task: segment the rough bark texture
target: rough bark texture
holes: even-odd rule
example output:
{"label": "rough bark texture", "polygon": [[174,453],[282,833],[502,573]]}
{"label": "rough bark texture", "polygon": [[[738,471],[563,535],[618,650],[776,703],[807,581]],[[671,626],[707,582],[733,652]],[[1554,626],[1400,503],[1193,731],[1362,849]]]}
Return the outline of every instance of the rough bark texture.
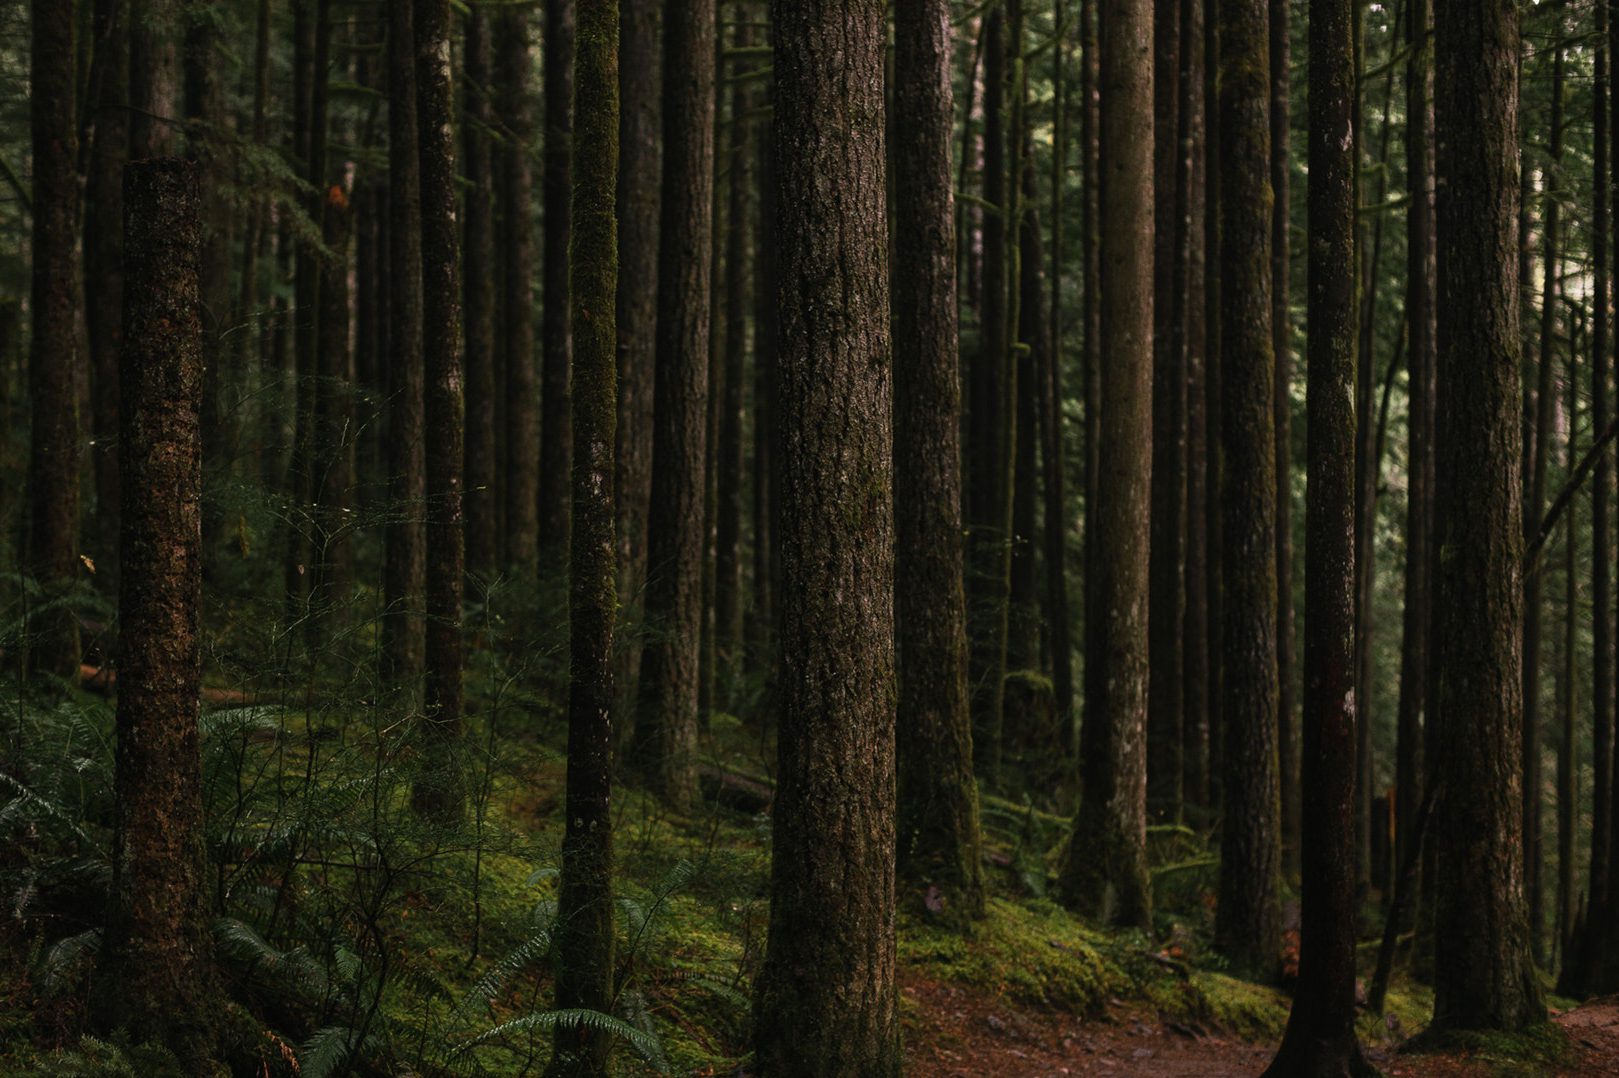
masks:
{"label": "rough bark texture", "polygon": [[[657,312],[661,97],[660,0],[625,0],[621,5],[619,89],[620,93],[618,207],[619,284],[617,293],[618,413],[615,476],[619,573],[618,592],[625,619],[638,630],[647,564],[647,526],[652,480],[654,368]],[[642,646],[641,632],[625,634],[619,646],[616,722],[622,734],[632,726]]]}
{"label": "rough bark texture", "polygon": [[105,553],[98,561],[98,571],[116,580],[119,506],[117,439],[119,391],[117,376],[123,329],[122,297],[124,288],[122,174],[128,155],[129,30],[130,6],[125,0],[95,0],[93,21],[95,65],[92,145],[86,191],[84,239],[86,316],[92,393],[92,429],[97,523],[96,545]]}
{"label": "rough bark texture", "polygon": [[1221,28],[1217,5],[1206,14],[1204,25],[1206,155],[1204,221],[1207,266],[1221,270],[1208,273],[1205,280],[1206,350],[1204,391],[1207,453],[1204,461],[1207,515],[1204,521],[1206,544],[1207,653],[1209,658],[1208,699],[1208,808],[1217,815],[1223,803],[1224,702],[1223,698],[1224,504],[1222,445],[1223,415],[1222,403],[1223,381],[1221,316],[1223,271],[1221,229],[1221,120],[1217,94]]}
{"label": "rough bark texture", "polygon": [[1354,842],[1355,728],[1354,663],[1355,350],[1355,211],[1353,103],[1356,83],[1351,48],[1352,0],[1312,0],[1309,15],[1309,77],[1308,302],[1306,560],[1301,783],[1311,794],[1302,801],[1302,895],[1299,980],[1282,1044],[1267,1074],[1279,1078],[1329,1078],[1376,1073],[1363,1061],[1356,1037],[1356,963]]}
{"label": "rough bark texture", "polygon": [[1208,440],[1207,363],[1210,343],[1205,299],[1208,273],[1205,218],[1207,158],[1205,78],[1205,20],[1210,17],[1204,0],[1186,0],[1188,22],[1183,24],[1183,112],[1191,144],[1189,181],[1187,195],[1186,369],[1187,379],[1187,524],[1185,583],[1186,594],[1183,629],[1183,801],[1200,811],[1199,820],[1209,807],[1209,739],[1208,532],[1208,462],[1214,454]]}
{"label": "rough bark texture", "polygon": [[1439,0],[1435,7],[1439,305],[1437,518],[1441,554],[1437,599],[1440,753],[1434,776],[1441,792],[1435,819],[1436,888],[1435,1027],[1516,1028],[1544,1020],[1545,1008],[1530,956],[1523,886],[1520,732],[1522,716],[1520,639],[1523,540],[1519,478],[1519,316],[1514,213],[1518,190],[1517,93],[1518,12],[1511,0]]}
{"label": "rough bark texture", "polygon": [[75,5],[69,0],[35,0],[32,10],[29,93],[33,160],[32,287],[30,304],[33,321],[28,381],[32,428],[28,473],[29,507],[28,568],[42,590],[29,620],[30,668],[68,678],[76,676],[80,657],[78,627],[73,611],[60,604],[78,572],[79,442],[77,371],[81,359],[76,321],[79,303],[77,128],[74,76]]}
{"label": "rough bark texture", "polygon": [[959,455],[960,400],[950,147],[952,116],[950,10],[946,0],[931,0],[895,10],[893,339],[894,343],[894,472],[907,478],[895,488],[897,666],[899,681],[897,724],[899,872],[921,892],[935,884],[969,917],[981,912],[984,904],[977,791],[973,778],[963,589]]}
{"label": "rough bark texture", "polygon": [[504,347],[506,427],[505,452],[505,564],[514,572],[526,576],[536,571],[539,539],[538,497],[540,442],[532,279],[533,267],[532,171],[528,141],[532,138],[532,111],[528,82],[532,61],[528,12],[518,9],[500,15],[497,54],[497,74],[503,119],[510,138],[500,153],[500,195],[505,214],[503,238],[504,272]]}
{"label": "rough bark texture", "polygon": [[[1099,95],[1100,76],[1096,0],[1081,0],[1079,15],[1081,39],[1081,156],[1082,160],[1081,249],[1082,335],[1081,368],[1084,423],[1082,428],[1083,476],[1083,543],[1082,642],[1088,670],[1090,656],[1097,654],[1095,631],[1101,622],[1095,611],[1095,565],[1097,524],[1096,497],[1100,484],[1101,354],[1101,309],[1099,224],[1100,220]],[[1071,751],[1079,750],[1079,727],[1077,723],[1069,725]]]}
{"label": "rough bark texture", "polygon": [[539,480],[539,551],[542,576],[561,576],[569,546],[571,425],[571,344],[569,274],[573,136],[575,0],[545,0],[543,46],[544,50],[543,237],[542,280],[540,465]]}
{"label": "rough bark texture", "polygon": [[390,327],[388,354],[388,498],[394,509],[386,525],[383,577],[382,680],[403,690],[408,699],[418,691],[425,658],[425,629],[421,614],[426,567],[422,517],[425,489],[422,315],[421,198],[417,130],[414,24],[412,3],[390,3],[388,32],[389,152],[388,303]]}
{"label": "rough bark texture", "polygon": [[201,671],[201,448],[199,415],[203,380],[199,290],[201,238],[197,168],[172,157],[131,164],[125,173],[127,283],[121,392],[122,525],[116,786],[118,807],[110,914],[101,954],[99,1021],[104,1029],[125,1029],[134,1042],[157,1041],[174,1050],[190,1073],[208,1073],[217,1035],[217,1000],[208,923],[198,718]]}
{"label": "rough bark texture", "polygon": [[1043,565],[1044,576],[1043,611],[1057,717],[1064,730],[1071,723],[1073,711],[1073,648],[1068,575],[1067,537],[1073,522],[1068,506],[1063,409],[1064,362],[1069,311],[1064,296],[1067,263],[1065,189],[1070,170],[1068,92],[1072,26],[1063,0],[1054,0],[1054,16],[1060,31],[1052,59],[1055,88],[1055,141],[1051,180],[1052,231],[1050,273],[1048,351],[1038,393],[1040,407]]}
{"label": "rough bark texture", "polygon": [[[558,1008],[584,1008],[611,1013],[614,995],[611,790],[612,786],[613,635],[616,600],[616,554],[613,479],[616,417],[616,342],[617,240],[615,214],[619,123],[618,48],[618,0],[579,0],[577,49],[578,111],[574,121],[576,186],[572,203],[571,314],[573,337],[572,449],[573,493],[570,569],[570,668],[566,824],[557,922],[560,964],[556,1001]],[[549,1075],[606,1078],[611,1039],[583,1026],[558,1026]]]}
{"label": "rough bark texture", "polygon": [[702,574],[710,316],[715,87],[715,0],[695,0],[666,8],[664,28],[662,212],[659,237],[653,476],[650,512],[646,609],[648,632],[643,652],[636,737],[641,766],[654,787],[676,805],[690,804],[696,795],[696,749],[702,608]]}
{"label": "rough bark texture", "polygon": [[487,579],[498,563],[498,523],[496,482],[495,321],[496,278],[493,161],[488,130],[494,119],[491,104],[491,39],[489,14],[475,6],[466,23],[464,52],[463,139],[467,188],[464,198],[464,278],[466,434],[465,471],[466,568],[470,576]]}
{"label": "rough bark texture", "polygon": [[1266,980],[1278,973],[1280,952],[1277,702],[1275,495],[1274,373],[1270,278],[1271,226],[1268,13],[1264,0],[1219,0],[1221,172],[1223,422],[1224,500],[1233,510],[1224,516],[1224,582],[1223,711],[1226,721],[1223,760],[1224,809],[1216,945],[1239,974]]}
{"label": "rough bark texture", "polygon": [[426,610],[424,765],[411,796],[416,808],[441,819],[459,815],[464,795],[460,756],[463,696],[463,643],[461,631],[464,549],[462,504],[463,460],[463,398],[460,320],[460,236],[457,213],[449,0],[414,0],[415,14],[418,141],[421,173],[423,297],[424,437],[426,452],[426,552],[433,570],[427,575]]}
{"label": "rough bark texture", "polygon": [[775,246],[779,257],[782,584],[779,776],[775,808],[769,940],[756,991],[755,1065],[763,1076],[899,1076],[902,1066],[895,967],[894,834],[895,787],[894,544],[887,220],[885,210],[884,76],[885,12],[882,0],[774,0],[774,178],[779,196]]}
{"label": "rough bark texture", "polygon": [[180,55],[180,17],[182,0],[145,0],[132,20],[130,29],[129,116],[130,157],[135,160],[166,155],[176,151],[180,117],[179,100],[181,86]]}
{"label": "rough bark texture", "polygon": [[1148,540],[1151,418],[1153,178],[1150,119],[1143,115],[1152,96],[1151,17],[1149,0],[1105,0],[1101,5],[1100,267],[1101,293],[1100,396],[1106,403],[1099,418],[1097,483],[1091,489],[1092,562],[1088,572],[1088,616],[1097,620],[1089,632],[1085,684],[1086,709],[1081,748],[1083,795],[1061,880],[1063,899],[1084,914],[1107,922],[1145,927],[1151,924],[1151,894],[1145,857],[1148,579],[1141,547]]}

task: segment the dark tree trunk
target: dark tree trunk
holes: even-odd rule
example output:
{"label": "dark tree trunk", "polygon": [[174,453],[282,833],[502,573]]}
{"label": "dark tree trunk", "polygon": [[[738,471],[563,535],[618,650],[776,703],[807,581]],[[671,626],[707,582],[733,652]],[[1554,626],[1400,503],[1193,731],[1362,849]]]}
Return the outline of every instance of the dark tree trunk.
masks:
{"label": "dark tree trunk", "polygon": [[542,350],[539,491],[539,554],[541,576],[561,580],[569,545],[571,425],[571,339],[569,285],[570,205],[572,195],[574,0],[546,0],[544,15],[544,71],[543,214],[544,230],[541,346]]}
{"label": "dark tree trunk", "polygon": [[1519,621],[1522,603],[1518,287],[1514,251],[1518,170],[1516,58],[1519,34],[1517,5],[1503,0],[1438,0],[1435,11],[1437,190],[1439,299],[1437,520],[1442,558],[1437,581],[1440,755],[1433,778],[1442,792],[1435,817],[1436,909],[1434,1025],[1441,1028],[1517,1028],[1544,1020],[1545,1008],[1532,963],[1523,891],[1520,730],[1522,715]]}
{"label": "dark tree trunk", "polygon": [[[1553,931],[1555,957],[1566,966],[1568,962],[1568,948],[1575,916],[1576,824],[1578,817],[1576,723],[1578,700],[1578,670],[1579,578],[1577,573],[1578,555],[1578,499],[1569,502],[1564,539],[1564,577],[1563,628],[1557,688],[1560,723],[1557,764],[1557,879]],[[1565,375],[1567,437],[1565,445],[1566,474],[1572,476],[1578,464],[1577,444],[1578,412],[1577,350],[1571,347]]]}
{"label": "dark tree trunk", "polygon": [[1276,491],[1275,496],[1276,521],[1278,733],[1277,743],[1280,783],[1280,832],[1284,874],[1293,878],[1300,868],[1301,812],[1297,742],[1294,639],[1291,394],[1293,347],[1289,297],[1290,285],[1290,24],[1288,0],[1268,0],[1270,76],[1270,177],[1274,200],[1271,225],[1272,295],[1272,336],[1275,361],[1274,402]]}
{"label": "dark tree trunk", "polygon": [[[311,494],[318,547],[314,552],[315,594],[325,634],[348,621],[347,595],[353,584],[351,537],[353,395],[351,381],[349,258],[354,214],[342,184],[333,184],[327,192],[322,241],[334,258],[320,282],[317,388],[315,398]],[[205,511],[205,532],[212,516]]]}
{"label": "dark tree trunk", "polygon": [[1065,189],[1069,173],[1068,127],[1069,45],[1072,33],[1064,0],[1054,0],[1054,15],[1060,34],[1053,53],[1053,78],[1055,85],[1055,142],[1052,169],[1049,346],[1038,389],[1041,437],[1042,526],[1044,586],[1042,606],[1057,718],[1066,730],[1073,714],[1073,647],[1068,580],[1067,533],[1073,522],[1068,505],[1063,410],[1066,307],[1063,293],[1067,258]]}
{"label": "dark tree trunk", "polygon": [[508,141],[500,151],[500,198],[506,215],[502,244],[504,260],[504,352],[506,411],[505,470],[505,565],[519,576],[531,576],[537,568],[539,541],[538,497],[540,456],[539,405],[536,370],[533,298],[533,223],[531,205],[532,172],[528,144],[532,137],[532,108],[528,83],[532,62],[528,12],[518,9],[501,14],[498,26],[497,79]]}
{"label": "dark tree trunk", "polygon": [[1179,818],[1183,792],[1183,656],[1181,636],[1184,615],[1185,473],[1185,426],[1184,302],[1175,293],[1185,279],[1178,212],[1182,209],[1181,136],[1177,121],[1180,101],[1180,0],[1154,0],[1154,125],[1154,296],[1149,631],[1148,802],[1153,818],[1160,821]]}
{"label": "dark tree trunk", "polygon": [[[1082,646],[1087,657],[1097,654],[1099,618],[1094,611],[1096,535],[1099,521],[1095,506],[1100,483],[1101,361],[1099,223],[1100,219],[1099,98],[1100,73],[1096,0],[1080,0],[1081,61],[1081,152],[1083,181],[1081,212],[1081,260],[1082,332],[1081,365],[1083,412],[1082,445],[1083,459],[1083,535]],[[1080,742],[1078,723],[1069,724],[1070,749],[1077,752]]]}
{"label": "dark tree trunk", "polygon": [[894,845],[895,769],[894,539],[887,220],[885,210],[884,72],[885,6],[880,0],[774,0],[774,177],[778,200],[774,245],[779,259],[782,585],[779,777],[775,804],[769,940],[755,995],[755,1061],[760,1074],[899,1076],[902,1066],[895,959]]}
{"label": "dark tree trunk", "polygon": [[464,797],[460,750],[463,697],[463,642],[461,632],[464,549],[462,504],[463,458],[463,398],[460,341],[460,239],[457,217],[449,0],[414,0],[423,283],[424,444],[426,451],[426,554],[432,568],[426,584],[425,717],[426,763],[411,794],[415,808],[431,816],[451,820],[459,815]]}
{"label": "dark tree trunk", "polygon": [[130,25],[129,110],[130,158],[135,160],[172,154],[177,149],[180,113],[178,106],[181,87],[180,52],[180,24],[182,0],[145,0]]}
{"label": "dark tree trunk", "polygon": [[1225,792],[1216,944],[1238,974],[1267,980],[1278,973],[1280,954],[1278,777],[1276,751],[1277,718],[1275,449],[1274,418],[1275,382],[1270,284],[1271,267],[1268,11],[1264,0],[1221,0],[1219,10],[1222,53],[1219,84],[1221,140],[1222,329],[1224,502],[1225,591],[1223,712],[1227,720],[1222,762]]}
{"label": "dark tree trunk", "polygon": [[79,464],[79,409],[76,374],[81,361],[77,325],[80,291],[77,240],[80,207],[74,72],[75,11],[72,0],[34,0],[32,11],[29,93],[33,161],[32,266],[31,312],[33,320],[28,381],[32,428],[28,474],[29,504],[28,569],[41,589],[37,602],[52,604],[29,618],[30,668],[68,678],[76,678],[81,654],[77,623],[71,609],[59,605],[78,572]]}
{"label": "dark tree trunk", "polygon": [[643,650],[636,737],[641,766],[656,790],[677,805],[689,805],[696,796],[696,750],[702,607],[702,579],[710,314],[715,88],[715,0],[694,0],[666,8],[664,25],[662,210],[659,241],[653,476],[650,508],[646,613],[649,630]]}
{"label": "dark tree trunk", "polygon": [[390,327],[388,357],[388,499],[393,508],[384,531],[382,682],[402,691],[408,701],[418,692],[425,660],[425,631],[421,607],[426,575],[426,556],[421,518],[425,496],[421,203],[418,143],[413,4],[404,2],[389,4],[388,50],[389,122],[389,183],[388,302]]}
{"label": "dark tree trunk", "polygon": [[977,791],[973,778],[963,589],[959,455],[960,402],[950,149],[953,110],[950,78],[951,26],[947,0],[932,0],[896,8],[894,89],[895,247],[893,267],[894,417],[894,472],[907,478],[895,488],[897,666],[899,681],[897,722],[899,870],[918,895],[936,884],[966,917],[981,913],[984,906]]}
{"label": "dark tree trunk", "polygon": [[1311,0],[1309,14],[1308,285],[1306,566],[1301,783],[1311,794],[1302,801],[1302,897],[1299,980],[1282,1045],[1266,1074],[1278,1078],[1331,1078],[1377,1074],[1362,1058],[1356,1036],[1356,969],[1354,825],[1355,752],[1354,631],[1356,452],[1354,321],[1355,171],[1351,119],[1356,86],[1351,40],[1353,0]]}
{"label": "dark tree trunk", "polygon": [[119,386],[117,377],[123,328],[122,299],[124,289],[122,175],[128,156],[129,112],[130,5],[124,0],[95,0],[93,23],[96,68],[92,150],[87,180],[83,239],[86,313],[92,393],[92,429],[98,548],[104,552],[97,570],[116,582],[119,523],[119,465],[117,451]]}
{"label": "dark tree trunk", "polygon": [[104,1029],[121,1029],[138,1042],[155,1041],[173,1050],[189,1073],[210,1073],[216,1049],[218,1001],[208,925],[198,712],[201,675],[201,446],[199,418],[203,379],[199,284],[202,239],[197,167],[169,157],[131,164],[125,182],[127,285],[121,392],[122,511],[117,763],[117,817],[110,916],[100,958],[99,1022]]}
{"label": "dark tree trunk", "polygon": [[1208,681],[1208,742],[1209,810],[1217,816],[1223,805],[1224,697],[1224,502],[1223,425],[1222,312],[1223,250],[1220,225],[1222,119],[1218,105],[1218,67],[1222,53],[1218,1],[1206,14],[1204,26],[1206,161],[1204,218],[1207,267],[1221,269],[1205,275],[1205,410],[1207,457],[1205,461],[1207,514],[1204,524],[1207,540],[1206,571]]}
{"label": "dark tree trunk", "polygon": [[1153,184],[1151,122],[1144,104],[1152,99],[1151,16],[1149,0],[1105,0],[1101,13],[1101,178],[1099,279],[1105,282],[1101,299],[1100,396],[1106,403],[1096,430],[1099,458],[1091,519],[1093,551],[1088,573],[1088,615],[1097,621],[1089,631],[1085,680],[1086,712],[1081,749],[1083,795],[1060,884],[1065,901],[1084,915],[1141,928],[1151,924],[1151,896],[1146,860],[1147,570],[1139,551],[1148,538],[1151,418]]}
{"label": "dark tree trunk", "polygon": [[487,581],[499,562],[496,478],[495,365],[495,312],[496,280],[493,159],[488,131],[494,119],[491,104],[491,39],[489,14],[475,6],[466,22],[464,56],[463,137],[467,190],[464,199],[464,281],[466,434],[465,467],[466,570],[471,577]]}
{"label": "dark tree trunk", "polygon": [[621,4],[619,165],[617,210],[620,275],[617,293],[618,411],[615,475],[619,574],[618,593],[625,621],[638,631],[620,635],[615,722],[620,738],[632,727],[642,644],[639,627],[647,565],[647,527],[652,478],[654,366],[657,312],[661,97],[660,3],[656,0],[626,0]]}
{"label": "dark tree trunk", "polygon": [[[613,473],[617,402],[616,345],[617,240],[615,212],[619,126],[618,40],[619,16],[617,0],[579,0],[577,49],[578,111],[576,116],[571,261],[573,352],[572,434],[573,494],[570,569],[570,667],[566,824],[557,920],[559,964],[556,1007],[611,1012],[614,998],[611,782],[616,554]],[[550,1075],[606,1078],[611,1038],[581,1025],[558,1026]]]}
{"label": "dark tree trunk", "polygon": [[1186,527],[1185,608],[1182,632],[1183,660],[1183,797],[1186,804],[1205,811],[1209,806],[1209,737],[1208,536],[1205,523],[1209,511],[1207,462],[1215,450],[1209,443],[1206,393],[1207,359],[1210,346],[1205,305],[1207,274],[1207,238],[1204,225],[1206,193],[1205,19],[1209,17],[1205,0],[1183,0],[1182,51],[1182,112],[1190,147],[1186,210],[1187,277],[1184,316],[1186,323]]}
{"label": "dark tree trunk", "polygon": [[1039,408],[1051,344],[1048,336],[1049,322],[1045,312],[1044,256],[1040,223],[1033,204],[1036,192],[1031,143],[1028,137],[1026,93],[1019,93],[1017,144],[1020,148],[1018,171],[1021,193],[1017,201],[1018,240],[1016,269],[1018,345],[1016,349],[1014,447],[1011,463],[1012,506],[1006,670],[1038,670],[1040,666],[1040,603],[1037,585],[1037,508]]}

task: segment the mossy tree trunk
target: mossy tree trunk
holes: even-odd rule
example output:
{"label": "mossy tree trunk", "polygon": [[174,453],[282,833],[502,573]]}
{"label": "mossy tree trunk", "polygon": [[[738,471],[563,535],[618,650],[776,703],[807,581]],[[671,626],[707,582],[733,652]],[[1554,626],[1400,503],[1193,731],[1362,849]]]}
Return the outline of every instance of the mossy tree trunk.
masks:
{"label": "mossy tree trunk", "polygon": [[664,25],[662,214],[659,233],[654,445],[648,552],[647,621],[636,722],[637,756],[653,787],[677,806],[690,805],[696,795],[696,749],[702,608],[704,501],[711,301],[712,194],[714,181],[715,0],[694,0],[666,8]]}
{"label": "mossy tree trunk", "polygon": [[1438,0],[1435,7],[1437,172],[1439,306],[1437,518],[1441,555],[1437,597],[1440,751],[1434,777],[1441,792],[1434,819],[1436,912],[1434,1025],[1439,1028],[1519,1028],[1545,1019],[1545,1007],[1532,962],[1523,888],[1521,726],[1522,505],[1520,483],[1520,336],[1514,212],[1518,193],[1518,8],[1508,0]]}
{"label": "mossy tree trunk", "polygon": [[950,12],[945,0],[896,8],[894,90],[894,241],[893,300],[895,473],[907,478],[895,488],[897,671],[898,858],[901,877],[921,892],[937,884],[953,908],[971,917],[982,911],[984,902],[977,793],[972,767],[972,731],[968,699],[959,462],[960,402],[953,197],[950,150],[952,117]]}
{"label": "mossy tree trunk", "polygon": [[1223,420],[1225,593],[1224,597],[1223,712],[1226,722],[1223,758],[1224,804],[1216,946],[1239,975],[1266,980],[1278,974],[1280,957],[1279,862],[1279,799],[1276,746],[1278,705],[1274,399],[1275,385],[1270,284],[1271,228],[1268,14],[1265,0],[1219,0],[1221,62],[1219,84],[1221,175]]}
{"label": "mossy tree trunk", "polygon": [[[616,344],[617,238],[615,212],[619,126],[618,58],[619,16],[617,0],[578,0],[577,69],[578,109],[574,122],[571,278],[573,348],[572,437],[573,496],[570,565],[570,663],[568,756],[562,874],[559,898],[557,1007],[611,1012],[614,999],[611,793],[612,775],[613,645],[617,576],[613,474],[617,411]],[[558,1026],[550,1075],[606,1078],[611,1039],[581,1026]]]}
{"label": "mossy tree trunk", "polygon": [[778,215],[774,243],[779,259],[782,585],[779,781],[775,810],[769,939],[756,987],[755,1062],[761,1074],[897,1076],[901,1071],[894,899],[894,542],[887,219],[885,209],[884,61],[885,9],[881,0],[773,0],[775,113],[772,126]]}
{"label": "mossy tree trunk", "polygon": [[1301,783],[1310,793],[1302,802],[1302,897],[1299,980],[1283,1042],[1266,1075],[1282,1078],[1376,1074],[1362,1059],[1356,1036],[1355,830],[1354,815],[1356,733],[1354,684],[1355,528],[1355,145],[1351,118],[1356,85],[1351,40],[1354,0],[1312,0],[1309,13],[1309,80],[1308,297],[1306,546]]}
{"label": "mossy tree trunk", "polygon": [[130,164],[125,175],[127,269],[120,434],[122,509],[116,825],[110,914],[99,960],[98,1022],[103,1029],[124,1029],[133,1043],[155,1040],[175,1052],[189,1073],[209,1073],[216,1051],[218,1000],[208,923],[198,711],[201,675],[201,401],[203,382],[199,284],[202,237],[197,166],[165,157]]}
{"label": "mossy tree trunk", "polygon": [[1098,277],[1101,284],[1099,397],[1104,403],[1097,426],[1097,481],[1090,491],[1091,562],[1088,566],[1088,654],[1081,753],[1083,795],[1061,880],[1064,901],[1092,918],[1145,928],[1151,924],[1151,894],[1145,855],[1148,573],[1140,548],[1148,541],[1151,457],[1153,184],[1150,103],[1153,89],[1150,43],[1152,22],[1150,0],[1105,0],[1100,6],[1100,241]]}

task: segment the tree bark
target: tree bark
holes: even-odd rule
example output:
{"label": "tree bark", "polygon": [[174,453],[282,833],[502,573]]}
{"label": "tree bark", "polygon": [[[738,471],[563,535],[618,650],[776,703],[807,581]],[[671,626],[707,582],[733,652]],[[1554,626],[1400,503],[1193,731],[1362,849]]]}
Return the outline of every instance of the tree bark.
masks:
{"label": "tree bark", "polygon": [[103,553],[97,572],[116,582],[119,526],[118,371],[123,328],[122,298],[124,289],[122,175],[129,149],[129,115],[130,5],[124,0],[96,0],[93,14],[94,54],[98,75],[94,81],[93,138],[86,189],[83,241],[86,316],[92,391],[92,430],[97,526],[96,544]]}
{"label": "tree bark", "polygon": [[1523,889],[1520,732],[1523,713],[1519,621],[1522,612],[1518,283],[1513,259],[1518,175],[1517,88],[1518,11],[1508,0],[1439,0],[1435,7],[1437,160],[1439,300],[1437,517],[1442,558],[1437,593],[1440,753],[1434,778],[1443,791],[1435,817],[1436,872],[1435,1015],[1436,1028],[1518,1028],[1545,1019],[1545,1008],[1532,964]]}
{"label": "tree bark", "polygon": [[1207,368],[1210,344],[1205,296],[1207,288],[1207,237],[1205,231],[1206,174],[1208,169],[1205,82],[1205,21],[1209,16],[1204,0],[1184,0],[1182,35],[1182,113],[1190,146],[1186,210],[1187,275],[1185,284],[1187,441],[1185,611],[1182,631],[1183,661],[1183,798],[1186,805],[1203,812],[1209,808],[1209,688],[1210,664],[1208,623],[1208,462],[1216,452],[1208,441]]}
{"label": "tree bark", "polygon": [[464,264],[463,299],[465,324],[465,520],[466,568],[470,577],[487,581],[498,564],[498,529],[496,488],[495,355],[495,272],[494,173],[489,129],[493,123],[490,15],[474,6],[465,24],[462,119],[467,189],[464,198]]}
{"label": "tree bark", "polygon": [[778,792],[775,810],[769,941],[757,984],[754,1057],[761,1074],[898,1076],[902,1066],[895,967],[894,851],[894,534],[883,70],[886,12],[881,0],[774,0],[775,117],[772,125],[778,214],[774,245],[780,259],[782,479],[782,654]]}
{"label": "tree bark", "polygon": [[1107,403],[1099,416],[1097,485],[1092,488],[1093,562],[1088,571],[1088,613],[1098,620],[1090,632],[1085,680],[1086,712],[1081,749],[1083,795],[1060,884],[1064,900],[1079,912],[1104,921],[1146,928],[1151,922],[1151,896],[1145,855],[1148,579],[1141,548],[1148,539],[1151,460],[1151,414],[1153,188],[1151,122],[1144,103],[1152,100],[1153,74],[1150,57],[1151,14],[1149,0],[1104,0],[1101,12],[1101,131],[1100,264],[1101,295],[1100,398]]}
{"label": "tree bark", "polygon": [[532,170],[529,159],[529,143],[532,138],[532,111],[528,78],[533,63],[528,12],[518,9],[500,15],[496,70],[503,117],[510,139],[500,152],[500,196],[505,210],[504,255],[504,335],[506,384],[505,511],[505,564],[516,574],[528,576],[538,570],[539,520],[540,415],[536,367],[533,289],[533,218],[531,206]]}
{"label": "tree bark", "polygon": [[544,67],[543,218],[540,457],[539,478],[539,551],[541,574],[561,580],[569,545],[569,486],[571,444],[571,337],[569,287],[570,203],[572,194],[574,0],[546,0],[544,11]]}

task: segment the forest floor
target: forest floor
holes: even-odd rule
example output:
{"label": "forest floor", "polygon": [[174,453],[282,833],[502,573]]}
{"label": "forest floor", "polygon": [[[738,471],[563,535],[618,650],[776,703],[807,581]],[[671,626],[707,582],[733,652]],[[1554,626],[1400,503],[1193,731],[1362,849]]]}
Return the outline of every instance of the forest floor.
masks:
{"label": "forest floor", "polygon": [[[914,1023],[907,1030],[908,1074],[921,1078],[1050,1078],[1091,1075],[1150,1078],[1250,1078],[1260,1075],[1274,1054],[1274,1040],[1259,1042],[1192,1022],[1165,1019],[1152,1006],[1112,999],[1102,1016],[1094,1018],[1018,1006],[974,988],[913,975],[902,986]],[[1567,1033],[1567,1043],[1556,1062],[1510,1057],[1486,1044],[1431,1054],[1402,1054],[1394,1042],[1365,1046],[1369,1060],[1390,1078],[1491,1078],[1498,1075],[1592,1076],[1619,1075],[1619,999],[1607,998],[1561,1013],[1553,1019]]]}

